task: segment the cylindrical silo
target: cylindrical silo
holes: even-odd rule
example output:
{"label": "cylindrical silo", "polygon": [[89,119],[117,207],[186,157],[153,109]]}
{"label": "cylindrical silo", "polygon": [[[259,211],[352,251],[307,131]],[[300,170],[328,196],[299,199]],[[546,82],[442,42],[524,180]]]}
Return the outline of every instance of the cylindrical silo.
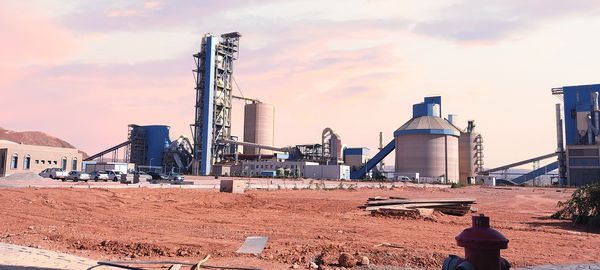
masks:
{"label": "cylindrical silo", "polygon": [[468,180],[474,179],[476,175],[476,167],[478,159],[477,150],[477,146],[478,134],[471,132],[462,132],[459,141],[459,164],[460,184],[467,184],[471,181]]}
{"label": "cylindrical silo", "polygon": [[[274,106],[269,104],[259,103],[245,104],[244,113],[244,141],[269,146],[274,146]],[[243,146],[243,154],[259,154],[259,149],[251,146]],[[260,149],[260,154],[270,155],[274,152],[270,150]]]}
{"label": "cylindrical silo", "polygon": [[459,179],[459,141],[460,131],[446,120],[430,114],[425,116],[414,118],[394,132],[396,147],[396,155],[395,170],[397,174],[419,173],[421,179],[443,178],[446,183],[456,183]]}
{"label": "cylindrical silo", "polygon": [[164,149],[170,144],[169,131],[170,127],[165,125],[151,125],[149,126],[144,126],[147,149],[146,159],[147,165],[154,166],[162,166],[162,164]]}

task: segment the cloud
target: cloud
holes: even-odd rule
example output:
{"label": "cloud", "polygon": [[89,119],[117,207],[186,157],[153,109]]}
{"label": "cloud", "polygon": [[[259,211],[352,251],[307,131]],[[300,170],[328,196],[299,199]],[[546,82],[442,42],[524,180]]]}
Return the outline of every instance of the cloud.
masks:
{"label": "cloud", "polygon": [[32,64],[39,65],[50,64],[62,61],[66,56],[70,55],[76,47],[73,37],[69,31],[61,27],[33,6],[27,4],[23,2],[14,2],[2,1],[0,4],[0,34],[3,38],[0,44],[0,71],[2,75],[0,78],[0,90],[4,92],[9,90],[1,86],[18,78],[25,75],[25,69]]}
{"label": "cloud", "polygon": [[211,19],[218,14],[232,8],[240,8],[244,6],[257,5],[269,1],[265,0],[257,0],[245,1],[237,0],[227,1],[209,0],[193,2],[182,0],[160,1],[119,1],[100,5],[94,2],[82,2],[78,11],[67,14],[61,17],[62,21],[74,29],[84,32],[88,31],[97,32],[125,31],[172,28],[173,27],[186,27],[197,26]]}
{"label": "cloud", "polygon": [[497,0],[489,1],[465,0],[438,11],[439,15],[427,20],[417,22],[414,27],[415,32],[433,37],[463,42],[486,41],[496,41],[521,31],[538,26],[547,21],[575,14],[590,15],[600,8],[598,2],[589,0],[567,1],[545,1],[541,0],[527,1],[510,0],[512,1]]}

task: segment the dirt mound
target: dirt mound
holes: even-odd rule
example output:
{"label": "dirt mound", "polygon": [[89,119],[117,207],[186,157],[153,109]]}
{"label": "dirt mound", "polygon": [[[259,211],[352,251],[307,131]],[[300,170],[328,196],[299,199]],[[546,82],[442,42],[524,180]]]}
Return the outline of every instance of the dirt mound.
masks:
{"label": "dirt mound", "polygon": [[[331,269],[339,267],[341,254],[346,253],[357,259],[366,256],[371,266],[392,266],[386,269],[409,267],[420,269],[441,269],[443,260],[450,254],[464,255],[464,250],[456,245],[455,236],[471,225],[471,216],[433,215],[432,219],[403,219],[371,216],[361,207],[368,197],[380,196],[414,198],[475,198],[479,211],[491,217],[493,226],[511,240],[509,248],[501,253],[516,267],[554,263],[564,263],[600,260],[600,237],[583,231],[572,225],[570,221],[559,222],[546,218],[557,210],[556,201],[568,199],[570,192],[558,192],[554,189],[520,188],[515,190],[501,190],[469,187],[441,192],[431,189],[360,189],[356,191],[338,190],[301,190],[249,191],[244,194],[230,194],[204,190],[132,188],[128,189],[84,188],[39,189],[29,188],[0,189],[0,214],[3,218],[0,233],[0,241],[68,252],[106,260],[119,259],[197,261],[210,253],[212,263],[256,267],[262,269],[285,269],[296,264],[301,270],[316,264]],[[265,236],[269,239],[264,251],[258,256],[237,254],[236,251],[248,236]]]}
{"label": "dirt mound", "polygon": [[[32,145],[45,146],[67,148],[71,148],[75,149],[76,147],[67,142],[63,140],[40,131],[27,131],[19,132],[5,129],[0,126],[0,140],[4,140],[11,141],[17,143]],[[88,156],[86,152],[78,151],[83,154],[84,158]]]}

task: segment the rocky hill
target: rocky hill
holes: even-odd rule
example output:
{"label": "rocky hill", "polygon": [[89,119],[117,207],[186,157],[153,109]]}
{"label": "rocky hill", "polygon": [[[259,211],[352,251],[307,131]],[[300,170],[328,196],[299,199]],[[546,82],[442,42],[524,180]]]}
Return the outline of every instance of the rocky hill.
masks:
{"label": "rocky hill", "polygon": [[[44,146],[57,147],[67,148],[71,148],[76,149],[73,145],[61,139],[47,134],[43,132],[37,131],[27,131],[19,132],[5,129],[0,126],[0,140],[5,140],[24,144]],[[80,152],[87,158],[87,154],[81,151]]]}

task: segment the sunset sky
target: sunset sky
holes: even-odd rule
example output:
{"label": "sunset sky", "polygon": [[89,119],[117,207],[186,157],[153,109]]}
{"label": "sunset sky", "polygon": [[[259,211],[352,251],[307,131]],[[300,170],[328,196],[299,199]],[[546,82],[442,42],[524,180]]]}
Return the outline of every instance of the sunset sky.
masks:
{"label": "sunset sky", "polygon": [[[235,31],[242,33],[240,57],[235,66],[235,77],[245,96],[257,98],[276,107],[276,146],[320,142],[321,131],[328,126],[334,129],[348,146],[367,146],[375,154],[380,130],[384,132],[386,142],[392,139],[392,132],[411,118],[411,105],[430,95],[443,95],[444,113],[457,113],[462,127],[473,118],[484,137],[486,166],[495,166],[555,151],[556,137],[554,107],[559,100],[550,95],[550,88],[571,85],[600,83],[600,1],[501,0],[441,1],[356,0],[336,1],[271,1],[267,0],[245,1],[68,1],[60,0],[18,1],[0,1],[0,127],[19,131],[39,130],[64,139],[91,154],[125,141],[128,123],[171,125],[171,136],[189,135],[194,115],[193,54],[200,50],[201,37],[208,32],[218,34]],[[243,104],[237,100],[234,112],[234,133],[242,137]]]}

